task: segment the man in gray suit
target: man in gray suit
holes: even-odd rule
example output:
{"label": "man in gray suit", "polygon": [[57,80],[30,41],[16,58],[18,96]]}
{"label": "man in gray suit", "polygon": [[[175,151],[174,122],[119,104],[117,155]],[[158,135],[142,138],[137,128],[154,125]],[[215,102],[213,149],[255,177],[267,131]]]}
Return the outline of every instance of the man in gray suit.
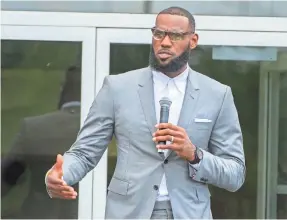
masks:
{"label": "man in gray suit", "polygon": [[[118,158],[114,174],[108,188],[106,211],[106,218],[165,218],[184,218],[188,219],[199,218],[212,218],[210,199],[209,184],[234,192],[241,187],[245,179],[245,162],[241,130],[237,112],[230,87],[222,84],[189,68],[188,63],[190,51],[196,47],[198,40],[198,36],[195,32],[195,22],[193,16],[186,10],[176,7],[171,7],[160,12],[156,19],[156,23],[152,31],[153,37],[150,58],[150,65],[146,68],[134,70],[123,74],[106,77],[102,87],[95,99],[85,122],[79,133],[76,141],[63,157],[58,154],[56,163],[46,175],[46,183],[50,197],[71,199],[76,198],[77,194],[71,186],[79,181],[97,165],[111,140],[114,134],[117,141]],[[168,97],[172,102],[170,109],[169,123],[159,123],[160,108],[159,101],[163,97]],[[167,145],[159,145],[158,141],[167,141]],[[164,154],[159,153],[158,150],[163,150]]]}

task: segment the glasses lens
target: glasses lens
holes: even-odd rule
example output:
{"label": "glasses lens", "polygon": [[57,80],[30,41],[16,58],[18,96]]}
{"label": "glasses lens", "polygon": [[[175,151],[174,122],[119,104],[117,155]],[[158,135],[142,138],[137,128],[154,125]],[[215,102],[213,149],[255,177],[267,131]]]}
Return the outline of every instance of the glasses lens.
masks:
{"label": "glasses lens", "polygon": [[182,33],[169,33],[169,38],[170,36],[171,41],[176,41],[183,40],[184,36]]}
{"label": "glasses lens", "polygon": [[164,38],[165,34],[165,32],[157,29],[152,29],[152,32],[155,39],[159,40]]}

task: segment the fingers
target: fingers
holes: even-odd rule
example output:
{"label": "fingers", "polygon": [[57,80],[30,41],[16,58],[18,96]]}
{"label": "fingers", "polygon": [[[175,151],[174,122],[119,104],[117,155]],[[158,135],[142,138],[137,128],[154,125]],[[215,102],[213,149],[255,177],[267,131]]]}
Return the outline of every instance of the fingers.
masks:
{"label": "fingers", "polygon": [[52,183],[48,181],[47,186],[47,190],[49,191],[49,195],[53,198],[70,199],[75,199],[77,197],[77,193],[74,189],[73,187],[67,185],[53,184]]}
{"label": "fingers", "polygon": [[76,199],[77,195],[78,194],[74,191],[75,192],[59,191],[53,190],[49,190],[49,193],[52,198],[67,199]]}
{"label": "fingers", "polygon": [[47,187],[48,189],[53,190],[62,191],[73,192],[74,190],[73,188],[67,185],[65,186],[58,184],[52,184],[48,182]]}
{"label": "fingers", "polygon": [[157,124],[155,127],[159,129],[168,129],[176,131],[184,131],[184,129],[178,126],[174,125],[171,123],[159,123],[161,124]]}
{"label": "fingers", "polygon": [[172,136],[173,138],[173,143],[181,143],[182,141],[182,139],[180,138],[175,137],[175,136],[170,135],[166,135],[164,136],[158,136],[153,138],[154,143],[155,142],[164,141],[172,141]]}
{"label": "fingers", "polygon": [[50,189],[49,192],[54,195],[61,196],[77,196],[77,193],[74,191],[62,191]]}
{"label": "fingers", "polygon": [[73,188],[67,185],[63,179],[58,176],[56,171],[52,171],[52,172],[48,174],[47,179],[47,187],[49,190],[62,191],[68,191],[73,192],[74,190]]}
{"label": "fingers", "polygon": [[163,123],[158,125],[157,126],[157,127],[163,129],[161,130],[157,130],[153,135],[153,140],[154,142],[165,141],[172,141],[172,136],[173,138],[173,143],[180,143],[184,141],[185,139],[186,134],[183,128],[173,125],[169,123]]}
{"label": "fingers", "polygon": [[168,144],[170,145],[166,144],[168,145],[157,145],[156,147],[159,149],[169,149],[175,151],[182,151],[183,147],[182,149],[182,146],[175,144]]}
{"label": "fingers", "polygon": [[171,140],[171,136],[174,136],[172,137],[177,138],[184,139],[185,135],[186,134],[180,131],[177,131],[169,129],[165,129],[163,130],[159,130],[155,132],[153,136],[155,137],[164,136],[170,136],[169,140]]}

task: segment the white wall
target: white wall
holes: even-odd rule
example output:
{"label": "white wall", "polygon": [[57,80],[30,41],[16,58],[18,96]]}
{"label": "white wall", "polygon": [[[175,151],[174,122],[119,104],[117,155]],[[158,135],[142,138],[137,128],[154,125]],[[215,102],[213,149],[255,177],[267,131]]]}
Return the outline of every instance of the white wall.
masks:
{"label": "white wall", "polygon": [[156,13],[165,8],[171,6],[180,6],[188,9],[191,13],[199,15],[221,15],[244,16],[259,16],[269,17],[273,16],[280,17],[287,17],[287,1],[211,1],[196,1],[192,0],[186,1],[149,1],[140,0],[132,1],[112,1],[108,0],[104,1],[93,0],[87,1],[46,1],[42,0],[26,1],[2,0],[2,10],[24,10],[47,11],[72,11],[77,12],[118,13]]}

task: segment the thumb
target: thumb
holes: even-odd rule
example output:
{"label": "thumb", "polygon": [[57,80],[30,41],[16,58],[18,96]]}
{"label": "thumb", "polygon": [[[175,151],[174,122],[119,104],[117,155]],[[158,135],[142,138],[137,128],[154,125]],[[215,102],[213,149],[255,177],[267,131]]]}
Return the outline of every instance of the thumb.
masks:
{"label": "thumb", "polygon": [[54,166],[54,170],[58,171],[58,172],[62,173],[63,158],[64,157],[60,154],[58,154],[56,160],[56,162]]}

